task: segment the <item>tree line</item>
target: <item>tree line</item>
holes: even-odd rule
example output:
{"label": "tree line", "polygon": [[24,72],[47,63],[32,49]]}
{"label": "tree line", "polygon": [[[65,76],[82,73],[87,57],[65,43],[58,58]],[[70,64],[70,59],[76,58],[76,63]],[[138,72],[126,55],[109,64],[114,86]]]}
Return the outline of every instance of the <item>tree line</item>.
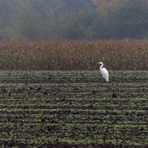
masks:
{"label": "tree line", "polygon": [[0,40],[58,40],[77,39],[75,40],[84,39],[92,40],[95,39],[115,39],[138,38],[148,38],[148,1],[146,0],[83,0],[33,0],[0,0]]}

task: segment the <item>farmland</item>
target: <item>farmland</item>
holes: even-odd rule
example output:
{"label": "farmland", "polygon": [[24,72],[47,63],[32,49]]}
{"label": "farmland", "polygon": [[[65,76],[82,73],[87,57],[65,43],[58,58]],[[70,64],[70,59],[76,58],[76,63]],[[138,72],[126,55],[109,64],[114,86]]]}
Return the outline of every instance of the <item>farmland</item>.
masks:
{"label": "farmland", "polygon": [[0,41],[0,69],[3,70],[95,70],[99,67],[95,62],[103,61],[108,69],[117,70],[148,70],[148,40],[108,40],[86,41],[77,41],[71,40],[73,41],[10,41]]}
{"label": "farmland", "polygon": [[8,147],[53,147],[78,147],[76,146],[85,147],[101,147],[105,146],[112,147],[148,147],[148,119],[147,115],[148,101],[148,71],[110,71],[110,82],[106,84],[98,71],[0,71],[0,78],[0,140],[1,146]]}

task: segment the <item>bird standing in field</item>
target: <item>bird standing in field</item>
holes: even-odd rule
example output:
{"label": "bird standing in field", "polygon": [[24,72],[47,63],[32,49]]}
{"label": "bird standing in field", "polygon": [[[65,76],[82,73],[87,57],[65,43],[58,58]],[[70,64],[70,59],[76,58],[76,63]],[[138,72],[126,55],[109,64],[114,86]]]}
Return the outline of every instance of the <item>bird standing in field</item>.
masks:
{"label": "bird standing in field", "polygon": [[100,67],[100,71],[102,75],[102,77],[107,81],[105,82],[109,82],[109,74],[106,68],[104,67],[103,66],[103,62],[99,62],[99,63],[101,66]]}

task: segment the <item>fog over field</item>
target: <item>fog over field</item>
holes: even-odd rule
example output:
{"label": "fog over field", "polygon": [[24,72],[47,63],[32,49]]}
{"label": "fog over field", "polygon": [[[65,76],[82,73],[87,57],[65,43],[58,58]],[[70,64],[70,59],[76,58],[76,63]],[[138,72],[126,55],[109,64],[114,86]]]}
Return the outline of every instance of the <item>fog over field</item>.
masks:
{"label": "fog over field", "polygon": [[147,38],[148,34],[148,0],[85,0],[0,0],[0,39],[3,40],[48,40],[83,39],[107,39],[140,38]]}

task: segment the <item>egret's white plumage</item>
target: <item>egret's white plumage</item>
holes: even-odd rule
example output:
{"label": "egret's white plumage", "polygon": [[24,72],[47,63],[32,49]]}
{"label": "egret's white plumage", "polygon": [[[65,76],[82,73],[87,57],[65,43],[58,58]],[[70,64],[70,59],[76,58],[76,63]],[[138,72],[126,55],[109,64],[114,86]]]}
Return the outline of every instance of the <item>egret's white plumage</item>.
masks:
{"label": "egret's white plumage", "polygon": [[99,62],[99,64],[101,64],[100,68],[100,72],[101,72],[103,78],[108,82],[109,82],[109,74],[106,68],[103,67],[103,62]]}

